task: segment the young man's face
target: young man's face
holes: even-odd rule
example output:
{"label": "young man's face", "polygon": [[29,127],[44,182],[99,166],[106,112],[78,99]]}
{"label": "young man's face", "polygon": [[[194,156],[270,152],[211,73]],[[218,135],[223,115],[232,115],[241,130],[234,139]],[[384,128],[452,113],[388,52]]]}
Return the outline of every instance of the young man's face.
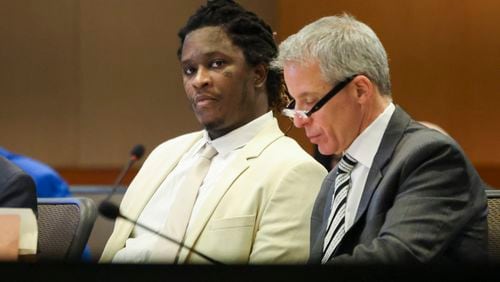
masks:
{"label": "young man's face", "polygon": [[260,115],[255,88],[256,74],[255,69],[247,64],[242,50],[233,44],[225,32],[219,27],[203,27],[189,33],[185,38],[182,49],[181,60],[184,88],[198,121],[206,128],[212,138],[217,138],[251,121]]}

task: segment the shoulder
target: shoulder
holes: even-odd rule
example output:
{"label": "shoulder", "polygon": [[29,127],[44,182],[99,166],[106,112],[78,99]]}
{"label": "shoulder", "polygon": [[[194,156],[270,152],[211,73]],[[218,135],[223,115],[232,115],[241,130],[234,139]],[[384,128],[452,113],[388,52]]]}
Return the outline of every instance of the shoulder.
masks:
{"label": "shoulder", "polygon": [[155,147],[148,158],[152,156],[178,152],[183,151],[181,148],[189,146],[199,139],[203,136],[203,131],[199,131],[195,132],[189,133],[175,137],[164,142]]}
{"label": "shoulder", "polygon": [[0,190],[8,189],[12,189],[18,186],[26,187],[26,189],[30,189],[34,191],[35,187],[35,184],[31,176],[30,176],[25,172],[4,158],[0,156]]}
{"label": "shoulder", "polygon": [[276,156],[277,161],[281,161],[288,160],[286,161],[295,160],[299,160],[303,161],[305,160],[310,161],[308,160],[313,160],[312,156],[308,153],[293,139],[289,137],[285,136],[281,136],[271,143],[262,151],[262,155],[271,155]]}
{"label": "shoulder", "polygon": [[2,186],[6,183],[12,181],[13,178],[22,176],[27,174],[22,170],[11,162],[6,159],[2,157],[0,157],[0,186]]}
{"label": "shoulder", "polygon": [[313,171],[317,174],[324,176],[327,174],[326,169],[307,152],[293,139],[286,136],[282,136],[271,143],[264,149],[259,157],[260,161],[265,162],[266,167],[273,167],[284,172],[289,171],[294,171],[306,169],[309,171]]}
{"label": "shoulder", "polygon": [[421,174],[436,173],[442,177],[455,178],[454,181],[460,181],[464,183],[476,183],[481,180],[473,165],[459,144],[451,137],[435,130],[423,126],[416,122],[411,122],[405,133],[393,152],[391,164],[392,167],[402,172],[402,177]]}
{"label": "shoulder", "polygon": [[414,120],[402,109],[397,107],[386,130],[380,147],[385,153],[389,153],[383,149],[392,148],[396,153],[401,152],[406,154],[415,153],[424,153],[435,148],[436,150],[448,148],[460,152],[464,153],[457,142],[448,135],[432,128],[427,127],[421,123]]}
{"label": "shoulder", "polygon": [[440,152],[444,154],[456,154],[465,158],[465,154],[460,146],[453,138],[438,131],[419,124],[418,122],[412,121],[407,128],[402,138],[397,147],[397,150],[406,152],[408,154],[430,156],[435,155]]}

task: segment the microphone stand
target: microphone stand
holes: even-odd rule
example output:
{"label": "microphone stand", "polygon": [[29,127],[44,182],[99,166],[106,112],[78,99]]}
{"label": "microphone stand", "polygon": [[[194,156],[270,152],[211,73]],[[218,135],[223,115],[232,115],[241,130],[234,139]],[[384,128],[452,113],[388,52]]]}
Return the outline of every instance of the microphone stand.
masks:
{"label": "microphone stand", "polygon": [[139,222],[133,220],[124,215],[119,211],[119,207],[109,201],[103,201],[99,207],[99,210],[102,215],[108,218],[113,219],[119,217],[152,233],[162,238],[174,243],[178,245],[182,248],[186,248],[196,254],[200,256],[210,262],[216,265],[223,265],[225,264],[212,258],[198,251],[192,247],[186,245],[182,242],[180,242],[170,237]]}
{"label": "microphone stand", "polygon": [[122,214],[121,213],[118,206],[111,202],[111,197],[115,194],[116,190],[123,180],[126,174],[134,163],[141,158],[144,152],[144,146],[139,144],[134,147],[131,153],[131,156],[127,163],[123,168],[121,172],[113,185],[112,191],[108,195],[100,204],[98,208],[100,214],[110,219],[115,219],[119,217],[148,231],[162,238],[174,243],[178,245],[182,248],[186,248],[196,254],[200,256],[210,262],[216,265],[224,265],[224,264],[196,250],[192,247],[186,246],[184,242],[180,242],[161,233],[160,232],[142,224],[127,217]]}
{"label": "microphone stand", "polygon": [[111,198],[115,193],[117,189],[120,185],[128,172],[134,163],[140,159],[143,155],[145,150],[144,146],[142,144],[138,144],[133,147],[130,154],[130,157],[126,164],[122,169],[120,173],[117,177],[112,187],[111,191],[103,201],[109,201]]}

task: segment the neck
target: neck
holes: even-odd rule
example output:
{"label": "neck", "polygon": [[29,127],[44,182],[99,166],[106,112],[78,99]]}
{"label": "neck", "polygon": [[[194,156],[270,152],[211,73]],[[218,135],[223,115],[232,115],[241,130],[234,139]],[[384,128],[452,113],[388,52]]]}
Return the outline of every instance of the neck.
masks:
{"label": "neck", "polygon": [[218,127],[210,128],[205,127],[211,139],[213,140],[220,137],[225,135],[230,132],[252,121],[266,113],[270,110],[268,102],[268,94],[265,90],[265,87],[257,87],[253,89],[254,93],[247,93],[247,99],[252,99],[245,102],[246,109],[242,108],[241,110],[246,112],[244,115],[239,116],[238,121],[233,123],[229,126],[222,128],[216,128]]}
{"label": "neck", "polygon": [[372,101],[366,105],[366,108],[359,132],[361,132],[365,129],[384,111],[391,101],[389,97],[388,96],[376,95]]}
{"label": "neck", "polygon": [[253,112],[253,114],[249,115],[248,118],[242,120],[238,123],[236,123],[229,127],[221,128],[204,128],[207,130],[209,137],[210,135],[211,140],[214,140],[227,134],[232,131],[245,125],[251,122],[265,114],[269,111],[269,107]]}

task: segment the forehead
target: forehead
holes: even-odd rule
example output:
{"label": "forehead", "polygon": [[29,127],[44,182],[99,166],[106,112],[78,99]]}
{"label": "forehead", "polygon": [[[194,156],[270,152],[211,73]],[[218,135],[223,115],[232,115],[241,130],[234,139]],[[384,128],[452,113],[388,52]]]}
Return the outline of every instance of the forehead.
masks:
{"label": "forehead", "polygon": [[289,61],[284,63],[284,78],[289,92],[293,98],[298,99],[307,96],[322,96],[331,88],[330,84],[324,80],[320,70],[319,63],[315,61],[308,63]]}
{"label": "forehead", "polygon": [[204,28],[197,29],[189,33],[185,38],[182,50],[181,60],[183,61],[196,58],[196,57],[215,53],[222,53],[231,56],[235,56],[242,55],[242,50],[238,46],[234,45],[225,31],[220,27],[202,27]]}

